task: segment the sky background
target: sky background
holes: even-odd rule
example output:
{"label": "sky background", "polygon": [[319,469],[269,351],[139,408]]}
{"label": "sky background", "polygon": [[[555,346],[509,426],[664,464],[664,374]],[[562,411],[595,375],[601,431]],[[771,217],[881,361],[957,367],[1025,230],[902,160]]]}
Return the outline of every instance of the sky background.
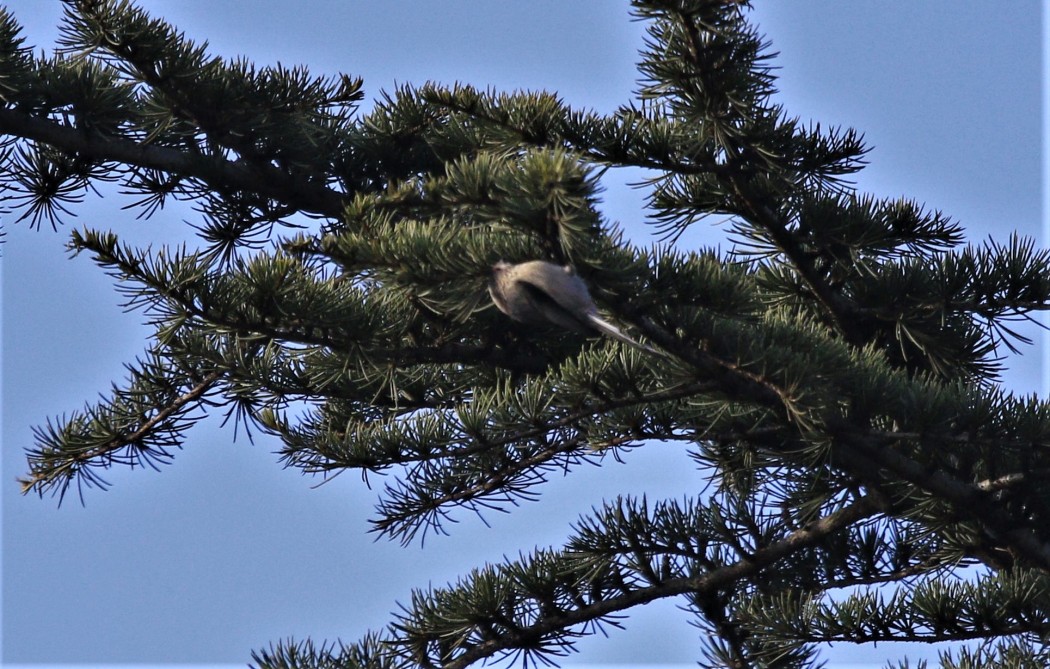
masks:
{"label": "sky background", "polygon": [[[415,586],[442,585],[479,564],[537,546],[561,545],[577,517],[616,494],[647,494],[651,500],[693,494],[702,482],[679,447],[658,445],[634,451],[625,463],[578,470],[568,479],[551,479],[540,502],[488,517],[491,528],[467,514],[448,536],[403,548],[367,534],[375,495],[352,473],[313,490],[316,481],[278,466],[272,441],[237,439],[212,418],[190,431],[184,450],[162,472],[113,470],[110,492],[88,491],[83,508],[74,497],[59,509],[51,498],[20,497],[15,479],[25,471],[22,449],[32,443],[31,427],[81,407],[123,377],[122,363],[141,353],[148,333],[138,313],[123,313],[111,282],[86,256],[70,260],[63,249],[72,226],[112,229],[128,242],[162,244],[184,240],[194,212],[170,207],[146,222],[119,210],[127,202],[113,196],[86,201],[64,228],[35,231],[5,215],[6,240],[0,260],[2,331],[2,477],[2,661],[6,663],[245,663],[251,650],[286,637],[355,641],[368,629],[382,627]],[[1020,232],[1047,241],[1043,232],[1042,3],[1032,0],[1007,4],[999,0],[853,0],[757,0],[752,17],[780,53],[779,99],[793,116],[862,130],[873,150],[857,185],[881,197],[908,196],[951,215],[977,240]],[[517,2],[370,0],[141,0],[139,4],[225,56],[244,55],[260,64],[306,64],[315,75],[343,72],[364,77],[368,100],[397,83],[462,82],[504,89],[556,90],[569,104],[609,112],[632,97],[644,26],[629,19],[626,2],[610,0]],[[633,611],[624,631],[583,641],[569,664],[633,663],[694,665],[698,633],[671,601]],[[610,174],[602,209],[638,242],[649,243],[642,193],[625,187],[632,174]],[[4,3],[25,26],[28,42],[50,50],[60,12],[58,0],[20,0]],[[1011,362],[1007,387],[1022,393],[1045,391],[1044,345]],[[831,649],[831,666],[883,662],[903,651],[888,643],[873,649]],[[718,243],[723,231],[699,225],[681,244]],[[929,648],[912,648],[909,657],[934,657]]]}

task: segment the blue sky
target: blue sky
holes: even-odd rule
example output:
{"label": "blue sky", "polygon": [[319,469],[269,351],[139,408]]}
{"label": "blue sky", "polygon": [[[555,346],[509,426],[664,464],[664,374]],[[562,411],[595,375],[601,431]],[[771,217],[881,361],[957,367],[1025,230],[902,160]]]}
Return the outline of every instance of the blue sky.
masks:
{"label": "blue sky", "polygon": [[[123,376],[122,364],[142,352],[147,332],[138,313],[123,313],[110,280],[85,257],[69,260],[63,248],[72,227],[111,228],[130,242],[162,244],[183,240],[194,212],[170,208],[146,222],[122,213],[119,197],[87,201],[63,229],[34,232],[6,216],[7,242],[2,250],[2,435],[3,591],[1,660],[8,663],[241,663],[251,650],[288,636],[352,640],[384,623],[413,587],[444,584],[479,563],[537,546],[560,545],[577,517],[616,493],[647,494],[649,499],[690,494],[700,483],[683,454],[666,445],[637,450],[625,465],[613,463],[549,482],[541,502],[487,517],[490,527],[465,514],[451,535],[406,548],[374,540],[366,531],[375,497],[353,473],[313,490],[314,481],[278,467],[271,442],[237,440],[214,419],[195,427],[174,463],[160,471],[113,471],[110,492],[89,491],[85,506],[19,496],[15,477],[22,474],[31,426],[83,406]],[[1042,238],[1041,4],[992,0],[869,1],[756,0],[755,19],[780,53],[780,99],[793,116],[861,129],[874,149],[858,186],[879,196],[911,196],[960,220],[974,240],[1017,232]],[[632,95],[643,26],[628,19],[626,2],[616,0],[497,2],[466,1],[141,0],[140,4],[226,56],[242,54],[260,63],[306,64],[316,73],[363,75],[369,99],[398,82],[461,81],[483,86],[556,90],[571,104],[609,112]],[[669,601],[644,608],[627,621],[627,630],[583,643],[572,663],[694,663],[696,631]],[[612,175],[603,208],[639,241],[647,241],[641,194],[621,186],[631,175]],[[59,12],[58,0],[19,0],[5,3],[24,24],[30,43],[50,49]],[[1040,390],[1046,375],[1038,347],[1011,364],[1007,385],[1021,393]],[[870,650],[836,649],[828,656],[837,667],[846,662],[882,662],[898,652],[892,645]],[[723,231],[700,227],[682,243],[712,243]]]}

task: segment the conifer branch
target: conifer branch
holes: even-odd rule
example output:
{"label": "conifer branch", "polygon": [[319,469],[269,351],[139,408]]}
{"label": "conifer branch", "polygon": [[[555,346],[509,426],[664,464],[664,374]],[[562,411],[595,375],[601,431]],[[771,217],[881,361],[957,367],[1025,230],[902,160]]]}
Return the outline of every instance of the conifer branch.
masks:
{"label": "conifer branch", "polygon": [[850,446],[840,449],[843,462],[850,462],[856,458],[853,448],[863,455],[863,460],[854,465],[856,470],[865,471],[873,463],[949,503],[960,516],[976,519],[994,544],[1007,547],[1032,565],[1050,571],[1050,543],[1042,539],[1033,527],[1003,509],[977,484],[967,483],[943,470],[928,468],[906,457],[891,446],[875,444],[866,436],[846,434],[843,441]]}
{"label": "conifer branch", "polygon": [[462,669],[507,650],[531,647],[536,641],[570,628],[603,618],[624,610],[660,599],[685,594],[700,596],[717,593],[729,588],[735,583],[754,576],[779,561],[802,549],[816,545],[824,538],[864,519],[880,514],[880,505],[873,496],[864,496],[838,511],[818,519],[788,535],[783,539],[758,549],[747,558],[713,569],[694,577],[672,578],[660,581],[650,586],[627,591],[619,596],[599,600],[570,611],[559,612],[540,618],[533,624],[511,633],[472,645],[452,659],[441,663],[442,669]]}
{"label": "conifer branch", "polygon": [[18,479],[23,495],[35,490],[41,496],[48,488],[58,488],[61,495],[81,472],[83,467],[97,465],[111,459],[114,453],[128,447],[148,450],[147,442],[154,431],[193,403],[200,402],[223,376],[222,371],[214,371],[201,378],[196,384],[164,407],[156,407],[155,412],[133,431],[113,438],[101,444],[85,449],[64,453],[61,448],[46,447],[34,452],[30,451],[28,458],[30,469],[28,476]]}
{"label": "conifer branch", "polygon": [[322,185],[295,179],[277,167],[223,159],[219,157],[194,154],[189,151],[142,143],[122,137],[105,136],[11,109],[0,108],[0,135],[7,135],[45,143],[65,152],[78,155],[85,159],[158,170],[172,174],[198,179],[209,188],[221,191],[232,189],[254,193],[288,204],[305,213],[332,218],[341,216],[347,197]]}

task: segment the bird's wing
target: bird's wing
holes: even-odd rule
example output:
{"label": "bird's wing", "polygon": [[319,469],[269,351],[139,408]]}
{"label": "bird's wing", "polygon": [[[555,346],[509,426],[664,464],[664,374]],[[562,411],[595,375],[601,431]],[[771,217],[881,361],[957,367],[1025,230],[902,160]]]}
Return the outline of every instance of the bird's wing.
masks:
{"label": "bird's wing", "polygon": [[567,329],[579,332],[587,332],[591,330],[589,321],[584,321],[577,317],[575,313],[567,309],[553,299],[549,293],[544,288],[526,280],[518,279],[523,292],[528,298],[537,312],[542,313],[545,319],[554,324]]}

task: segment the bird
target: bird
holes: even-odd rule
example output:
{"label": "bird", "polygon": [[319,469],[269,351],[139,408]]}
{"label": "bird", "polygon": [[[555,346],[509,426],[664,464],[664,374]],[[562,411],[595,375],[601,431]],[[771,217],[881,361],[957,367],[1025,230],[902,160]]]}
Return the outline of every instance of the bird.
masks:
{"label": "bird", "polygon": [[493,302],[501,312],[518,322],[529,324],[555,325],[572,331],[589,334],[598,333],[651,353],[659,353],[650,347],[631,338],[614,325],[602,319],[585,283],[576,274],[572,267],[541,260],[535,260],[514,264],[501,261],[493,266],[488,289]]}

